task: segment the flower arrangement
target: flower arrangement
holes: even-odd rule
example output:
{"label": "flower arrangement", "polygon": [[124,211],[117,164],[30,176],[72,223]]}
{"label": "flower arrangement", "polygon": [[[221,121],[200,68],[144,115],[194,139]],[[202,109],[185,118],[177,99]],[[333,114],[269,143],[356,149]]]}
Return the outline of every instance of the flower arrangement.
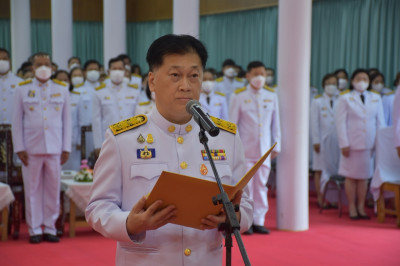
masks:
{"label": "flower arrangement", "polygon": [[92,182],[93,180],[93,171],[88,165],[88,160],[85,159],[81,161],[80,171],[75,175],[74,180],[78,182]]}

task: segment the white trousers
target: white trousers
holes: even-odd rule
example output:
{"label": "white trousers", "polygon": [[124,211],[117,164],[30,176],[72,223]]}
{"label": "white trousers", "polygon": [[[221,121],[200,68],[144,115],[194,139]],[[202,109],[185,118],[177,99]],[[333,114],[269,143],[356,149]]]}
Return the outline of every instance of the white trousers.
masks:
{"label": "white trousers", "polygon": [[[268,189],[266,185],[267,184],[270,171],[270,168],[264,165],[262,165],[250,181],[249,181],[248,185],[250,193],[249,197],[253,200],[254,204],[253,217],[253,224],[260,225],[264,226],[265,218],[266,213],[267,213],[269,208],[268,201],[267,197]],[[252,168],[256,161],[246,161],[246,171]]]}
{"label": "white trousers", "polygon": [[[60,158],[59,154],[36,155],[28,154],[28,166],[23,165],[22,170],[24,184],[25,196],[26,221],[29,228],[29,235],[38,235],[45,233],[55,235],[56,233],[55,223],[59,215],[59,206],[60,184],[61,173]],[[42,224],[44,227],[44,232],[42,232]]]}

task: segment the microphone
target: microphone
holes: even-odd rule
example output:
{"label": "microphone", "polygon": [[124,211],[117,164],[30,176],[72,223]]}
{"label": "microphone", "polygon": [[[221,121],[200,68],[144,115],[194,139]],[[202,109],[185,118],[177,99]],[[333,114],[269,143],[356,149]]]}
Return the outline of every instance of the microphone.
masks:
{"label": "microphone", "polygon": [[186,111],[191,114],[194,118],[194,119],[199,126],[209,133],[210,136],[214,137],[218,135],[220,130],[219,129],[214,123],[211,119],[208,113],[205,112],[198,101],[194,100],[190,100],[186,105]]}

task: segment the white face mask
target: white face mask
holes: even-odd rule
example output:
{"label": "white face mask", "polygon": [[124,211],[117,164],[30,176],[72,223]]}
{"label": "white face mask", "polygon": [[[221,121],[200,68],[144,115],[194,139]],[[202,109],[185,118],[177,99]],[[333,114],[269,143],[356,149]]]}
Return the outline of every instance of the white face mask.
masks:
{"label": "white face mask", "polygon": [[354,89],[360,92],[363,92],[368,88],[369,84],[368,82],[362,81],[358,81],[360,82],[353,83],[353,85]]}
{"label": "white face mask", "polygon": [[80,76],[74,76],[76,77],[72,77],[71,81],[73,86],[75,86],[84,82],[84,78]]}
{"label": "white face mask", "polygon": [[111,81],[115,84],[119,84],[122,83],[122,82],[124,78],[125,71],[123,70],[110,70],[110,77]]}
{"label": "white face mask", "polygon": [[266,79],[266,84],[271,85],[272,85],[274,77],[272,76],[267,76]]}
{"label": "white face mask", "polygon": [[384,84],[382,83],[378,83],[376,84],[372,84],[372,89],[380,93],[383,89],[384,88]]}
{"label": "white face mask", "polygon": [[227,77],[232,78],[237,76],[237,73],[234,68],[230,67],[231,68],[227,68],[224,72],[224,75]]}
{"label": "white face mask", "polygon": [[37,68],[36,67],[35,74],[36,78],[47,81],[51,76],[52,72],[52,69],[49,67],[43,65]]}
{"label": "white face mask", "polygon": [[338,82],[338,86],[339,90],[344,90],[346,89],[348,85],[348,81],[345,79],[339,78]]}
{"label": "white face mask", "polygon": [[265,84],[266,77],[265,77],[261,75],[251,78],[250,83],[251,84],[253,88],[257,89],[257,90],[262,88]]}
{"label": "white face mask", "polygon": [[94,82],[98,81],[98,80],[100,76],[100,72],[96,70],[89,70],[91,71],[87,71],[86,76],[86,77],[90,82]]}
{"label": "white face mask", "polygon": [[129,84],[130,80],[128,77],[124,76],[123,81],[124,84]]}
{"label": "white face mask", "polygon": [[74,63],[69,66],[69,71],[70,71],[75,68],[78,67],[80,67],[80,64],[78,63]]}
{"label": "white face mask", "polygon": [[130,65],[125,65],[125,69],[129,71],[131,70],[131,69]]}
{"label": "white face mask", "polygon": [[338,89],[336,85],[332,85],[333,84],[329,85],[325,85],[324,89],[325,93],[331,97],[337,95],[338,93]]}
{"label": "white face mask", "polygon": [[214,81],[203,81],[202,84],[202,90],[207,93],[209,93],[213,91],[215,83]]}
{"label": "white face mask", "polygon": [[10,63],[9,60],[0,60],[0,74],[5,74],[9,71],[10,67]]}

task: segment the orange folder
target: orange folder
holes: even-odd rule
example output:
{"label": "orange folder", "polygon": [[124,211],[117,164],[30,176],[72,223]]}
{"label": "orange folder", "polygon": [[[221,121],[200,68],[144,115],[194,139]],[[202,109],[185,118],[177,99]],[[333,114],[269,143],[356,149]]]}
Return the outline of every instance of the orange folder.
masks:
{"label": "orange folder", "polygon": [[[201,219],[211,214],[216,215],[220,212],[222,205],[215,206],[212,201],[212,197],[221,193],[216,182],[201,179],[189,176],[163,171],[160,176],[157,182],[150,193],[146,201],[145,209],[157,200],[163,200],[163,205],[160,209],[170,205],[176,206],[177,210],[177,214],[175,219],[172,223],[193,228],[200,229],[201,223]],[[244,188],[275,147],[276,142],[259,160],[242,178],[235,186],[227,185],[223,184],[223,188],[231,200],[239,190]]]}

